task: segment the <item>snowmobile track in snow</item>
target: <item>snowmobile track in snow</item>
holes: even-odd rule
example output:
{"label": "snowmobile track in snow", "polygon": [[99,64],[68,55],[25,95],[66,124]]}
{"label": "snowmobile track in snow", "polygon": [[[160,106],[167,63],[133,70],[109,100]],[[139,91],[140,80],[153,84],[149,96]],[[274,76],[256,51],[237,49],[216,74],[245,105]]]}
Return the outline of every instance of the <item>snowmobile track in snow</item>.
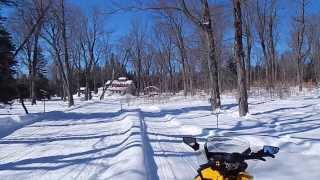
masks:
{"label": "snowmobile track in snow", "polygon": [[150,143],[149,137],[147,133],[147,127],[146,123],[144,119],[143,113],[140,108],[139,113],[140,125],[141,129],[141,133],[143,141],[143,145],[144,157],[145,166],[147,173],[147,178],[150,180],[158,180],[159,178],[158,174],[157,173],[157,167],[154,158],[154,153],[152,147]]}
{"label": "snowmobile track in snow", "polygon": [[184,145],[182,141],[182,137],[184,133],[179,131],[182,127],[175,117],[176,116],[160,112],[152,114],[148,112],[142,112],[147,129],[147,133],[152,149],[155,162],[157,166],[157,172],[159,179],[169,180],[174,179],[188,179],[196,174],[196,170],[198,166],[196,158],[191,149],[189,149]]}

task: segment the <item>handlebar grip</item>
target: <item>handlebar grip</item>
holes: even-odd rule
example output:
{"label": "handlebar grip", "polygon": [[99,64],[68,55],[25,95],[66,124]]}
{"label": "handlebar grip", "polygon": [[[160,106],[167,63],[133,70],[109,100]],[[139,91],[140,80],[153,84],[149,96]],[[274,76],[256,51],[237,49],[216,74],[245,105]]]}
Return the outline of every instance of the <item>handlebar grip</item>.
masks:
{"label": "handlebar grip", "polygon": [[265,157],[269,157],[274,158],[276,157],[272,154],[266,153],[261,150],[255,153],[253,152],[246,157],[246,159],[255,159],[259,160],[266,161]]}

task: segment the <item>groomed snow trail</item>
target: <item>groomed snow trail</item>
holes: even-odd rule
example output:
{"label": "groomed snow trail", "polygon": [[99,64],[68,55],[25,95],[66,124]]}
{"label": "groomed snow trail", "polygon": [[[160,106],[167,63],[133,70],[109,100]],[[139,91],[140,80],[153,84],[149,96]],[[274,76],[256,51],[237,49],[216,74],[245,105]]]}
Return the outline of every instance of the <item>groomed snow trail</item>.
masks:
{"label": "groomed snow trail", "polygon": [[22,128],[5,137],[0,140],[0,179],[103,179],[145,179],[146,175],[144,162],[143,147],[141,132],[141,122],[139,118],[139,111],[135,110],[124,112],[119,112],[119,105],[113,102],[108,102],[104,101],[95,103],[66,112],[50,112],[45,115],[42,120]]}
{"label": "groomed snow trail", "polygon": [[158,176],[157,179],[165,180],[180,179],[191,179],[196,175],[196,171],[198,167],[197,160],[197,153],[193,153],[182,141],[182,137],[185,135],[190,135],[191,131],[185,132],[183,127],[171,116],[165,113],[161,113],[157,107],[141,107],[144,124],[147,132],[148,140],[152,148],[153,157],[156,164],[156,172]]}

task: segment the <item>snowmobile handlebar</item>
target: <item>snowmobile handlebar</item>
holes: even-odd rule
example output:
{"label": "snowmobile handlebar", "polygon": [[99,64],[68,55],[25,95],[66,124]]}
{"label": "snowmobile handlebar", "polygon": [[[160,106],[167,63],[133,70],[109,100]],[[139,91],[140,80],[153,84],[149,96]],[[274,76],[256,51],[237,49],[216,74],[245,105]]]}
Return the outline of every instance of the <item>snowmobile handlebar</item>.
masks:
{"label": "snowmobile handlebar", "polygon": [[279,147],[269,146],[264,146],[262,149],[257,152],[251,152],[250,148],[249,148],[246,153],[246,151],[241,154],[244,154],[245,156],[245,160],[254,159],[265,161],[266,161],[265,157],[268,157],[275,158],[275,154],[277,154],[279,150]]}
{"label": "snowmobile handlebar", "polygon": [[[240,152],[233,152],[228,149],[219,148],[219,145],[223,144],[227,139],[219,139],[215,141],[214,139],[207,140],[201,148],[200,152],[206,156],[206,163],[200,165],[200,167],[198,170],[198,175],[196,179],[206,179],[202,176],[210,177],[209,179],[221,179],[218,177],[229,177],[225,179],[240,179],[235,177],[241,177],[246,170],[248,166],[247,160],[255,159],[257,160],[266,161],[265,157],[275,158],[275,154],[277,154],[279,150],[279,147],[269,146],[265,146],[261,149],[256,152],[252,152],[249,144],[244,147],[248,148],[245,150],[241,148]],[[200,148],[200,144],[198,143],[196,138],[192,137],[183,137],[183,142],[193,149],[194,151],[198,151]],[[217,143],[218,146],[215,146],[215,144],[208,144],[208,142]],[[211,172],[218,172],[216,174]],[[232,149],[233,150],[237,151],[236,149]]]}
{"label": "snowmobile handlebar", "polygon": [[[265,157],[268,157],[275,158],[275,154],[277,154],[279,150],[279,147],[269,146],[264,145],[262,149],[256,152],[252,152],[250,148],[241,153],[231,153],[235,156],[237,156],[236,158],[243,161],[247,160],[254,159],[265,161],[266,161]],[[194,150],[196,151],[199,150],[200,146],[195,137],[183,137],[183,142],[189,146]],[[204,148],[206,152],[207,157],[210,158],[210,153],[211,155],[216,154],[221,154],[219,153],[213,153],[209,152],[205,143],[205,147]]]}

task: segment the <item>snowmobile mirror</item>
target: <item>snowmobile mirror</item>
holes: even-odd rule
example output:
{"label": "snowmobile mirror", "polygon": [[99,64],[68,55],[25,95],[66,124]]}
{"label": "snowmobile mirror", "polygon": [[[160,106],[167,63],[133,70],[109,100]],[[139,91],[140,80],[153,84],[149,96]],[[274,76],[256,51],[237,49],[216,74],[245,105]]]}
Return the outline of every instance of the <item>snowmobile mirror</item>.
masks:
{"label": "snowmobile mirror", "polygon": [[183,137],[183,142],[189,146],[196,151],[199,150],[199,145],[196,140],[196,138],[190,137]]}
{"label": "snowmobile mirror", "polygon": [[266,154],[272,154],[273,155],[278,153],[279,149],[279,147],[269,146],[264,146],[263,148],[263,152]]}

